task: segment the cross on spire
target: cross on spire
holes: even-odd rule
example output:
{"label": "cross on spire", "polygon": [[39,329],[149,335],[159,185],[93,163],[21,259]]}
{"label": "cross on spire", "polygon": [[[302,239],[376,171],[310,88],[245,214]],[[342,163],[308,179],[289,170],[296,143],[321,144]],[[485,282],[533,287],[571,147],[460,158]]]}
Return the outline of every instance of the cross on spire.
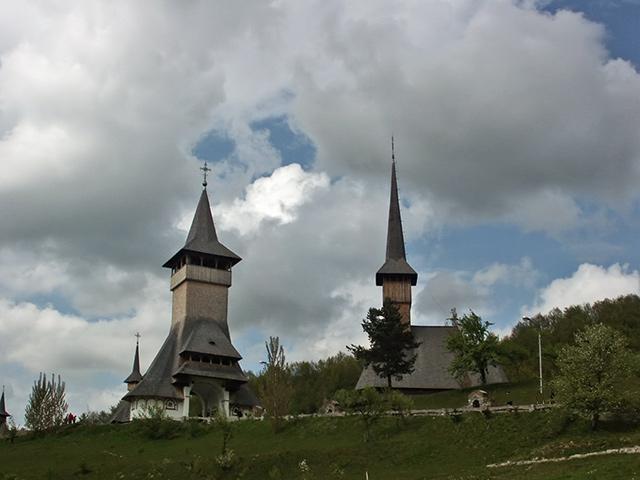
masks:
{"label": "cross on spire", "polygon": [[134,336],[136,337],[136,344],[140,343],[139,342],[139,340],[141,336],[139,333],[140,332],[136,332]]}
{"label": "cross on spire", "polygon": [[391,140],[392,162],[395,162],[395,154],[394,141],[394,137],[392,134]]}
{"label": "cross on spire", "polygon": [[203,181],[202,185],[206,188],[207,184],[207,174],[212,170],[207,166],[207,162],[205,161],[203,167],[199,167],[201,168],[199,169],[203,171]]}

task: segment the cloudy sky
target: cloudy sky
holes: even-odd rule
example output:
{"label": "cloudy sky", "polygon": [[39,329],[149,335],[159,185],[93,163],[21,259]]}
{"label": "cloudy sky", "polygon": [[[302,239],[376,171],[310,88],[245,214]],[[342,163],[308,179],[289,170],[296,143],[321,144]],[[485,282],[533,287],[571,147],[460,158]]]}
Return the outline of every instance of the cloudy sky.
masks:
{"label": "cloudy sky", "polygon": [[190,1],[183,2],[67,1],[4,2],[0,3],[0,381],[6,385],[8,409],[20,419],[33,380],[40,370],[64,375],[73,412],[113,405],[125,390],[122,380],[130,371],[136,330],[141,333],[143,369],[150,363],[170,326],[169,272],[160,267],[183,243],[201,188],[199,167],[205,159],[213,169],[208,188],[220,238],[245,259],[234,268],[229,327],[247,368],[258,369],[268,335],[280,335],[290,360],[322,358],[362,339],[359,320],[381,299],[373,276],[384,260],[390,165],[390,135],[394,133],[408,260],[419,273],[413,308],[414,324],[442,324],[452,307],[477,311],[503,335],[522,315],[639,291],[640,252],[636,242],[640,230],[640,45],[637,34],[640,3],[635,0],[453,0]]}

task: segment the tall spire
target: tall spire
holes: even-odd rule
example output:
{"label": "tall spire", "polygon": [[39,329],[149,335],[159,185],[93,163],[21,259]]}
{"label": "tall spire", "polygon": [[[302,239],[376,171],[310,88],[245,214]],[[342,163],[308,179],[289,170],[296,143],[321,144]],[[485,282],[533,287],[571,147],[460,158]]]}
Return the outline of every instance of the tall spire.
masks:
{"label": "tall spire", "polygon": [[192,243],[201,243],[218,242],[218,238],[216,232],[211,212],[207,191],[203,189],[194,216],[187,238],[185,245],[186,248]]}
{"label": "tall spire", "polygon": [[381,286],[383,282],[383,277],[388,275],[399,276],[407,276],[414,286],[417,282],[417,274],[407,262],[400,210],[397,181],[394,138],[392,136],[392,155],[390,196],[387,237],[385,264],[376,272],[376,285]]}
{"label": "tall spire", "polygon": [[185,252],[191,252],[208,256],[214,256],[226,258],[234,265],[239,262],[241,258],[221,243],[218,239],[211,211],[211,208],[206,188],[207,184],[206,177],[207,171],[211,171],[205,166],[203,169],[204,174],[203,187],[200,197],[185,244],[175,255],[162,266],[167,267],[174,267]]}
{"label": "tall spire", "polygon": [[133,365],[132,371],[130,375],[125,379],[124,383],[131,384],[137,384],[142,380],[142,376],[140,372],[139,351],[139,342],[140,334],[136,332],[136,346]]}
{"label": "tall spire", "polygon": [[406,259],[406,255],[403,234],[401,217],[398,194],[395,155],[392,136],[392,158],[391,181],[390,197],[387,238],[386,255],[387,260],[392,259],[396,260],[401,259]]}
{"label": "tall spire", "polygon": [[2,393],[0,397],[0,420],[4,420],[7,417],[12,416],[6,411],[5,402],[5,395],[4,384],[2,387]]}

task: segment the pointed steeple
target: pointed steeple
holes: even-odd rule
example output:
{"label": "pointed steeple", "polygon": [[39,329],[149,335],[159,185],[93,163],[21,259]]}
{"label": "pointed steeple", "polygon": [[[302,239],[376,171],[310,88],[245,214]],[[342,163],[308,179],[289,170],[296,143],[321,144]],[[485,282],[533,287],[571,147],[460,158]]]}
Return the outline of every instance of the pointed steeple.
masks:
{"label": "pointed steeple", "polygon": [[196,248],[200,246],[204,247],[209,244],[218,242],[217,234],[213,220],[209,201],[206,188],[202,191],[194,216],[186,241],[184,248],[188,248],[192,246]]}
{"label": "pointed steeple", "polygon": [[392,151],[391,182],[389,212],[385,263],[376,274],[376,285],[381,286],[384,275],[403,276],[408,276],[411,281],[411,285],[416,285],[417,281],[417,274],[407,262],[402,225],[398,192],[395,155],[393,141],[392,137]]}
{"label": "pointed steeple", "polygon": [[136,333],[137,340],[136,341],[136,346],[133,365],[132,371],[130,375],[124,380],[124,383],[131,384],[136,384],[140,382],[143,378],[140,372],[139,351],[139,340],[140,334]]}
{"label": "pointed steeple", "polygon": [[386,260],[392,259],[397,260],[402,259],[406,260],[406,256],[399,203],[396,172],[395,158],[392,162],[390,200],[388,222],[388,226],[386,252]]}
{"label": "pointed steeple", "polygon": [[12,416],[6,411],[5,402],[5,396],[4,387],[3,385],[2,392],[2,393],[0,397],[0,421],[4,421],[7,417]]}
{"label": "pointed steeple", "polygon": [[187,238],[184,247],[162,266],[167,267],[173,267],[184,253],[193,253],[224,258],[233,265],[239,262],[241,258],[229,249],[219,242],[214,224],[207,192],[206,184],[202,191]]}

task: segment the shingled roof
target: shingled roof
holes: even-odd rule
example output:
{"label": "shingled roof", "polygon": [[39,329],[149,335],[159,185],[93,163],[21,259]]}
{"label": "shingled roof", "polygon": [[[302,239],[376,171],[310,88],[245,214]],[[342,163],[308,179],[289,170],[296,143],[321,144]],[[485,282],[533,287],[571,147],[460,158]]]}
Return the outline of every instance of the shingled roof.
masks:
{"label": "shingled roof", "polygon": [[210,205],[206,189],[203,189],[196,210],[186,241],[184,246],[163,265],[163,267],[172,267],[183,253],[195,253],[226,258],[230,260],[232,266],[239,262],[241,258],[221,243],[219,242],[212,217]]}
{"label": "shingled roof", "polygon": [[129,401],[121,400],[118,404],[110,419],[109,418],[109,423],[128,423],[130,420],[130,415],[131,405]]}
{"label": "shingled roof", "polygon": [[417,274],[413,268],[407,263],[398,195],[397,179],[396,174],[396,165],[395,160],[392,161],[391,184],[386,251],[386,261],[376,274],[376,285],[382,286],[384,276],[409,276],[412,285],[416,285],[417,281]]}
{"label": "shingled roof", "polygon": [[136,341],[136,346],[133,365],[131,374],[123,382],[128,384],[132,383],[137,383],[142,380],[142,376],[140,372],[139,351],[139,345]]}
{"label": "shingled roof", "polygon": [[183,399],[182,391],[172,384],[172,373],[176,370],[179,360],[177,349],[178,337],[178,330],[177,326],[173,326],[170,332],[150,366],[140,382],[129,392],[125,395],[124,399],[131,400],[136,397],[156,397],[174,399]]}
{"label": "shingled roof", "polygon": [[[480,375],[470,375],[462,381],[458,381],[448,370],[454,358],[454,354],[448,350],[446,345],[449,335],[455,332],[457,327],[453,326],[410,326],[415,339],[421,345],[416,349],[417,356],[414,366],[415,370],[412,374],[403,376],[402,380],[398,381],[393,378],[392,383],[393,388],[413,390],[444,390],[468,388],[481,385]],[[378,376],[371,367],[364,369],[357,383],[356,388],[372,387],[383,388],[387,386],[387,380]],[[508,381],[502,367],[489,367],[487,378],[487,383],[504,383]]]}
{"label": "shingled roof", "polygon": [[230,358],[240,360],[242,357],[234,347],[229,339],[223,331],[220,325],[209,320],[194,320],[188,329],[188,333],[182,342],[178,353],[191,352],[200,353]]}
{"label": "shingled roof", "polygon": [[216,322],[206,319],[183,322],[173,325],[164,343],[139,384],[123,398],[130,399],[137,397],[157,397],[179,399],[183,398],[177,376],[185,374],[243,382],[248,380],[239,365],[229,366],[187,361],[180,364],[180,354],[187,352],[216,356],[229,359],[232,364],[242,358]]}

